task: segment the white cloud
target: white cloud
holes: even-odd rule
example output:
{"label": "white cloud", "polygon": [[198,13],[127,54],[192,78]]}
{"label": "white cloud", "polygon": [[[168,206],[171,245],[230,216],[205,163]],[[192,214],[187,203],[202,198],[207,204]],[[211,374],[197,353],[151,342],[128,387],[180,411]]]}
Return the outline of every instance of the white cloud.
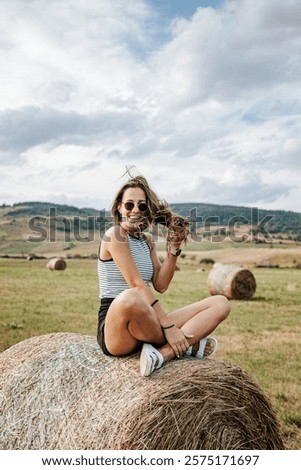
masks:
{"label": "white cloud", "polygon": [[0,199],[4,202],[38,199],[68,202],[87,206],[89,201],[96,208],[108,206],[127,164],[133,164],[148,177],[161,196],[171,201],[201,201],[297,210],[301,194],[297,183],[300,178],[301,51],[300,0],[289,0],[283,5],[273,0],[227,0],[218,8],[199,8],[191,19],[176,18],[170,23],[168,34],[150,2],[143,0],[126,1],[90,0],[51,0],[3,0],[1,5],[0,62],[1,71],[0,120],[0,167],[5,179],[0,191]]}
{"label": "white cloud", "polygon": [[[1,24],[3,35],[11,45],[1,56],[1,70],[5,71],[3,78],[7,84],[7,93],[1,97],[2,107],[28,106],[33,104],[53,106],[53,98],[56,98],[55,104],[72,109],[91,111],[102,104],[108,97],[121,96],[128,93],[133,74],[140,66],[128,47],[128,41],[134,37],[136,44],[146,41],[143,26],[148,16],[148,9],[142,0],[135,0],[135,6],[133,2],[98,0],[78,1],[70,0],[54,1],[34,0],[25,2],[21,0],[4,0],[2,9]],[[61,96],[63,92],[63,104]]]}

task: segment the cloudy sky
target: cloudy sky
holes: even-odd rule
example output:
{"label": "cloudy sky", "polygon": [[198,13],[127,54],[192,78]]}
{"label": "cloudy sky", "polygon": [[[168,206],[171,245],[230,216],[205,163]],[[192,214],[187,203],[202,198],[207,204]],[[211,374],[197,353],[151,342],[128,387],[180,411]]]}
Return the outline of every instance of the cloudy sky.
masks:
{"label": "cloudy sky", "polygon": [[171,202],[204,202],[301,211],[301,0],[64,0],[0,0],[0,204],[35,200],[76,205],[80,207],[108,208],[116,191],[125,180],[122,176],[127,166],[134,165],[140,173],[144,174],[161,197]]}

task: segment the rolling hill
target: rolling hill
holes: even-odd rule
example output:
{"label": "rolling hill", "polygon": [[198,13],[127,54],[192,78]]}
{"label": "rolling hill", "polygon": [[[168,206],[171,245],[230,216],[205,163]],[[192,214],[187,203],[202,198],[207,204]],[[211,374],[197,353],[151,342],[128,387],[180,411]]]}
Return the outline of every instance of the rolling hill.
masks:
{"label": "rolling hill", "polygon": [[[52,253],[66,251],[78,253],[79,247],[82,254],[94,253],[99,242],[101,233],[111,222],[109,211],[86,208],[80,208],[48,202],[29,201],[15,204],[11,206],[7,205],[0,206],[0,253],[5,254]],[[248,241],[245,234],[253,234],[251,242],[282,243],[297,243],[301,241],[301,213],[281,210],[265,210],[240,206],[233,206],[199,203],[179,203],[171,204],[172,210],[190,219],[192,228],[192,235],[200,234],[209,240],[211,236],[220,237],[221,241],[235,232],[240,234],[242,229],[246,237],[238,237],[236,241]]]}

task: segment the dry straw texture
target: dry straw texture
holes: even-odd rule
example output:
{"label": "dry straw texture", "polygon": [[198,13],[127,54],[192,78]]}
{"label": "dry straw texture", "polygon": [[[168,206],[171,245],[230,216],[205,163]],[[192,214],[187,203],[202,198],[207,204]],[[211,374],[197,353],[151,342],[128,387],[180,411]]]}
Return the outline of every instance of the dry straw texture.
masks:
{"label": "dry straw texture", "polygon": [[31,338],[9,348],[0,355],[1,386],[0,405],[2,412],[0,426],[1,449],[167,449],[205,449],[283,449],[277,421],[269,401],[247,373],[235,365],[210,359],[202,361],[194,358],[180,359],[165,365],[148,378],[141,378],[139,372],[139,359],[137,355],[126,358],[105,357],[100,350],[94,337],[77,334],[60,333]]}
{"label": "dry straw texture", "polygon": [[221,263],[215,263],[208,276],[208,287],[211,295],[221,294],[225,296],[229,299],[247,300],[252,298],[256,290],[256,281],[252,272],[245,268],[233,265],[225,265]]}

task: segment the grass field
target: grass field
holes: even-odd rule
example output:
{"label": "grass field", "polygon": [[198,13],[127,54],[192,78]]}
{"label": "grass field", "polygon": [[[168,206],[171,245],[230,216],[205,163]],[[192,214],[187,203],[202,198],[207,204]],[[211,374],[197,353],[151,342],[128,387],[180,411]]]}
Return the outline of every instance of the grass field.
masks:
{"label": "grass field", "polygon": [[[301,449],[301,374],[300,370],[301,348],[301,270],[292,268],[264,269],[253,267],[252,271],[256,279],[257,289],[254,298],[249,301],[232,301],[232,311],[230,317],[215,331],[220,347],[215,358],[237,364],[249,373],[270,399],[277,412],[286,449]],[[45,260],[7,259],[0,259],[0,352],[12,345],[29,337],[52,332],[76,332],[95,335],[97,323],[98,297],[98,283],[96,273],[96,261],[91,259],[71,259],[67,261],[67,269],[63,271],[48,271]],[[172,283],[167,293],[159,297],[167,311],[209,295],[207,285],[207,277],[211,266],[200,264],[200,259],[188,251],[185,258],[179,259],[180,270],[176,272]],[[220,250],[220,260],[234,259],[227,251]],[[255,253],[250,256],[254,260]],[[204,251],[200,256],[205,257]]]}

